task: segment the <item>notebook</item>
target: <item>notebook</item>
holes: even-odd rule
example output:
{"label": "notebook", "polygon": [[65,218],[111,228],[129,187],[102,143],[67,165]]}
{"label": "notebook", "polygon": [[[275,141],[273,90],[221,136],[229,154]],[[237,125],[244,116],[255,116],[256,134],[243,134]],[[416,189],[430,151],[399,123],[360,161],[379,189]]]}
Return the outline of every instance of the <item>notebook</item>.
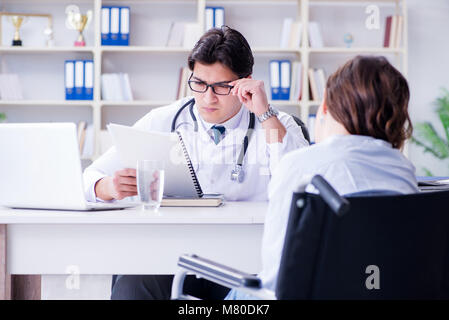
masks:
{"label": "notebook", "polygon": [[[203,197],[204,195],[182,137],[179,133],[154,132],[142,130],[131,127],[115,124],[109,124],[108,128],[123,168],[136,168],[137,160],[159,160],[164,162],[165,179],[164,184],[164,200],[161,206],[167,206],[167,203],[178,206],[212,206],[219,205],[222,200],[222,195]],[[193,202],[192,199],[201,200]],[[172,199],[168,203],[168,198]]]}
{"label": "notebook", "polygon": [[222,196],[213,196],[209,197],[205,195],[201,198],[196,199],[192,198],[174,198],[176,197],[163,198],[161,205],[163,207],[218,207],[224,204],[224,200]]}

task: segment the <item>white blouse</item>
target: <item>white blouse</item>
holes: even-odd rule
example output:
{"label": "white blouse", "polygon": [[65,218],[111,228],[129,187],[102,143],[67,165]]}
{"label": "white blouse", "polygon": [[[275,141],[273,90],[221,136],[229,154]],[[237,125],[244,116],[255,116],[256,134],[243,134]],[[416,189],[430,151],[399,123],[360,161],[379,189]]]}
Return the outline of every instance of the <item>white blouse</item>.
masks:
{"label": "white blouse", "polygon": [[[305,175],[321,174],[341,195],[363,191],[378,190],[392,191],[404,194],[418,192],[415,169],[412,163],[402,155],[399,150],[392,148],[391,144],[385,141],[366,136],[350,135],[335,135],[320,143],[307,148],[296,150],[289,153],[282,159],[273,174],[268,193],[269,199],[269,204],[265,223],[262,247],[262,261],[263,269],[260,274],[264,287],[274,290],[277,278],[287,224],[292,195],[297,189],[300,179]],[[313,192],[314,187],[310,186],[305,190]]]}

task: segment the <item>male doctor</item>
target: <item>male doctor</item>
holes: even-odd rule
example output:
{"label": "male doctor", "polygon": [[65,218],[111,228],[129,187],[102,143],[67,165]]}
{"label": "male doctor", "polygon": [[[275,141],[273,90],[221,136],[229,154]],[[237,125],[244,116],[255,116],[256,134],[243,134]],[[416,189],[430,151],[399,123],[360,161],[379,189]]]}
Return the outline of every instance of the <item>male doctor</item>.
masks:
{"label": "male doctor", "polygon": [[[263,82],[251,78],[254,61],[248,42],[239,32],[228,27],[212,29],[204,34],[196,44],[188,57],[188,65],[192,73],[188,83],[193,93],[194,100],[177,115],[180,108],[192,99],[192,97],[185,98],[170,105],[152,110],[134,124],[135,128],[151,131],[170,132],[172,127],[181,134],[203,192],[223,194],[226,200],[267,200],[267,187],[273,169],[282,156],[289,151],[308,145],[301,130],[292,117],[275,109],[269,105]],[[87,200],[92,201],[114,201],[137,195],[136,170],[121,167],[115,148],[113,147],[86,169],[84,175]],[[169,299],[172,276],[119,276],[112,291],[112,299]],[[207,285],[198,281],[186,281],[186,290],[194,291],[199,297],[204,296],[223,298],[226,292],[214,285]],[[244,140],[252,121],[254,125],[254,130],[243,159],[239,164],[239,158]],[[241,172],[237,178],[231,179],[231,173],[236,170]]]}

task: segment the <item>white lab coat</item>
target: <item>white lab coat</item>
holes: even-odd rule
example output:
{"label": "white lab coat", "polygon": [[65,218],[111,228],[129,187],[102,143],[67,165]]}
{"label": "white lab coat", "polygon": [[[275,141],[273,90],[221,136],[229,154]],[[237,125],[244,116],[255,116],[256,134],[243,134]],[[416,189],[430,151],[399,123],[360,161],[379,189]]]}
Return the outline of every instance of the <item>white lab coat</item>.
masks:
{"label": "white lab coat", "polygon": [[[213,124],[203,121],[194,105],[194,112],[198,122],[198,132],[194,131],[193,121],[188,108],[185,108],[179,116],[176,123],[176,130],[181,133],[201,186],[203,193],[218,193],[223,194],[226,200],[242,200],[263,201],[267,200],[267,188],[273,169],[284,154],[295,149],[308,145],[300,128],[288,114],[280,112],[278,117],[288,132],[281,143],[266,144],[265,131],[257,118],[255,124],[255,130],[250,142],[243,163],[245,178],[242,183],[231,181],[230,177],[238,158],[249,123],[249,111],[244,105],[237,115],[222,124],[226,129],[223,140],[216,145],[213,140],[210,128]],[[91,164],[84,172],[85,192],[88,201],[102,201],[95,196],[94,187],[97,181],[106,176],[112,176],[115,171],[122,169],[115,147],[112,147],[103,155]],[[167,106],[154,109],[134,124],[135,128],[151,131],[164,132],[170,132],[173,119],[180,107],[193,97],[187,97]]]}

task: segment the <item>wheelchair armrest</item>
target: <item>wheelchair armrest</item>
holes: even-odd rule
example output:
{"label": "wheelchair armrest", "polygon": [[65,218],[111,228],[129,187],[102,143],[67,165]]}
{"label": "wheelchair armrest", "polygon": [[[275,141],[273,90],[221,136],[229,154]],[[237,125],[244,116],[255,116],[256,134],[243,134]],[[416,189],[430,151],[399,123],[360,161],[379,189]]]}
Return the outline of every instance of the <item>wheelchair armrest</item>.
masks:
{"label": "wheelchair armrest", "polygon": [[178,261],[178,266],[183,268],[188,271],[192,272],[198,276],[223,285],[228,287],[237,288],[241,287],[252,288],[261,288],[261,281],[257,276],[246,273],[212,261],[193,254],[185,254],[180,257]]}

